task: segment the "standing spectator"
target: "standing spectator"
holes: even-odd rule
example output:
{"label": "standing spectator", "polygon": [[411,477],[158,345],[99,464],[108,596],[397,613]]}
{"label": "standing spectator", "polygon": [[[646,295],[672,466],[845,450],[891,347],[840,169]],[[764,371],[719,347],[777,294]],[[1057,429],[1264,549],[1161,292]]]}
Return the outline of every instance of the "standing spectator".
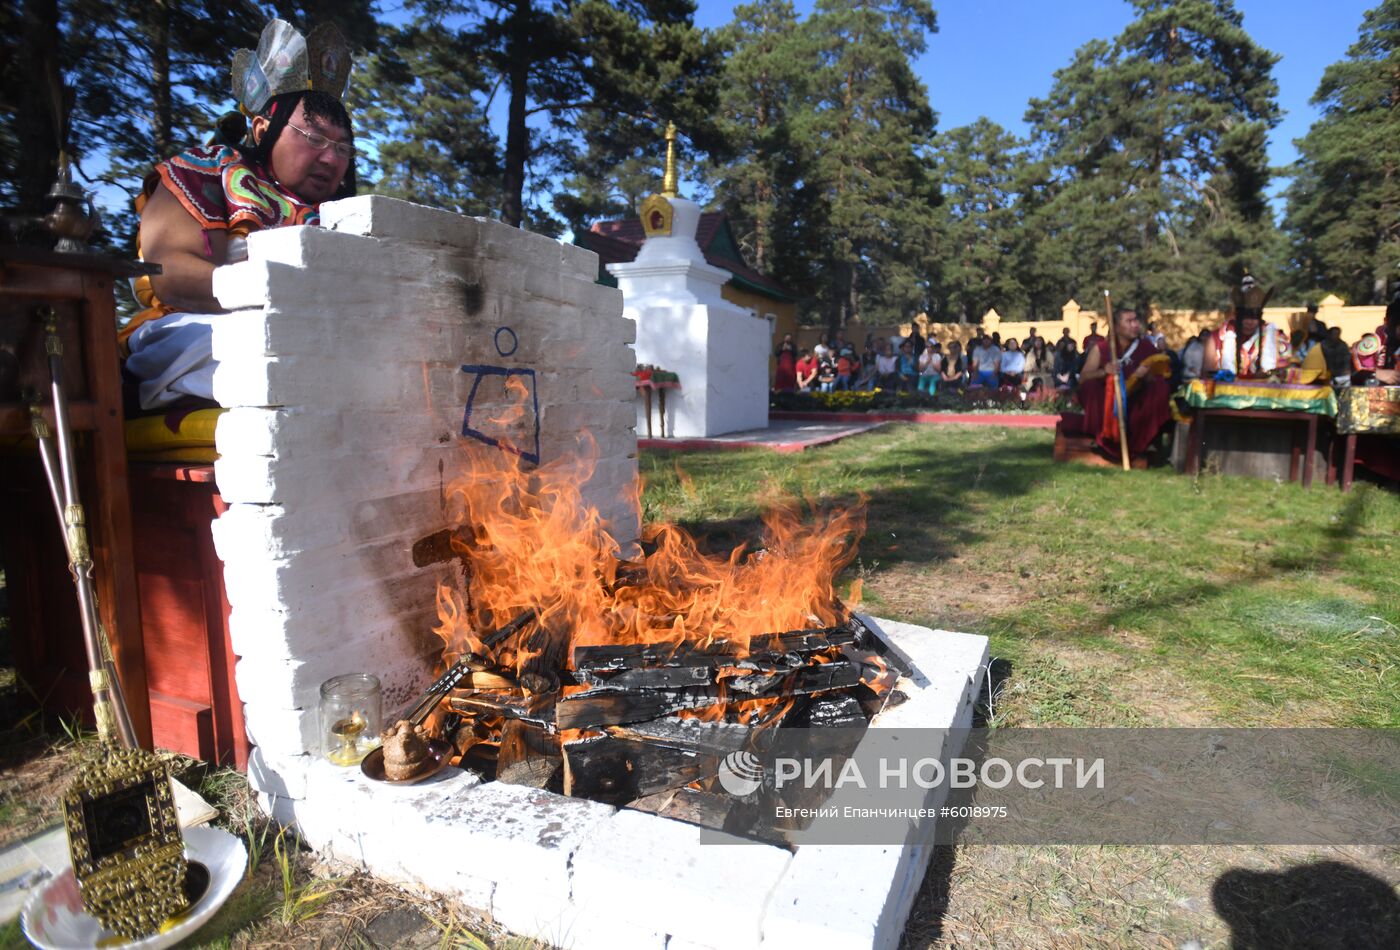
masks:
{"label": "standing spectator", "polygon": [[1180,359],[1182,367],[1182,380],[1188,382],[1200,378],[1206,342],[1210,334],[1210,330],[1202,330],[1191,338],[1180,352]]}
{"label": "standing spectator", "polygon": [[999,376],[1002,353],[1001,348],[992,340],[982,335],[971,354],[971,384],[991,388],[997,388],[999,384]]}
{"label": "standing spectator", "polygon": [[829,354],[819,360],[817,381],[821,392],[826,393],[833,392],[837,374],[835,362]]}
{"label": "standing spectator", "polygon": [[839,352],[836,364],[836,373],[835,390],[842,391],[851,389],[853,380],[857,373],[859,363],[851,346],[846,344]]}
{"label": "standing spectator", "polygon": [[900,391],[914,391],[918,386],[918,378],[919,372],[917,359],[914,354],[914,346],[911,340],[906,340],[900,345],[898,367]]}
{"label": "standing spectator", "polygon": [[796,379],[798,391],[803,392],[810,392],[813,384],[816,379],[819,366],[818,361],[808,349],[802,349],[800,357],[796,364]]}
{"label": "standing spectator", "polygon": [[876,353],[876,387],[883,389],[896,389],[898,385],[898,357],[892,352],[888,340],[882,340],[877,344]]}
{"label": "standing spectator", "polygon": [[1098,333],[1098,325],[1096,321],[1092,321],[1089,334],[1083,340],[1080,349],[1086,355],[1097,342],[1104,339],[1102,335]]}
{"label": "standing spectator", "polygon": [[1022,387],[1028,392],[1050,389],[1054,383],[1054,359],[1043,337],[1037,336],[1029,339],[1026,352],[1025,379]]}
{"label": "standing spectator", "polygon": [[787,333],[775,354],[776,364],[774,378],[774,390],[781,392],[792,392],[796,387],[796,370],[797,350],[793,334]]}
{"label": "standing spectator", "polygon": [[1154,323],[1148,322],[1146,334],[1149,340],[1160,350],[1165,350],[1165,336],[1156,327]]}
{"label": "standing spectator", "polygon": [[1004,351],[1002,352],[999,370],[1001,386],[1017,389],[1021,386],[1024,376],[1026,363],[1025,354],[1021,351],[1018,342],[1015,338],[1008,338]]}
{"label": "standing spectator", "polygon": [[1061,338],[1057,346],[1061,343],[1065,341],[1073,342],[1072,334],[1068,327],[1064,327],[1062,330]]}
{"label": "standing spectator", "polygon": [[844,330],[837,330],[834,336],[834,340],[832,344],[833,353],[837,356],[844,350],[848,348],[853,349],[847,341],[845,335]]}
{"label": "standing spectator", "polygon": [[1072,390],[1076,383],[1080,363],[1075,342],[1066,329],[1066,335],[1062,336],[1060,343],[1057,344],[1053,370],[1055,388],[1063,390]]}
{"label": "standing spectator", "polygon": [[941,385],[946,389],[960,391],[965,388],[967,379],[967,371],[966,360],[961,342],[954,340],[949,343],[948,352],[944,355],[941,376]]}
{"label": "standing spectator", "polygon": [[813,349],[813,355],[818,361],[831,355],[831,349],[828,343],[828,337],[823,333],[819,338]]}
{"label": "standing spectator", "polygon": [[935,340],[929,343],[919,358],[919,366],[920,372],[918,386],[920,392],[926,391],[930,396],[934,395],[941,372],[942,364],[941,344]]}
{"label": "standing spectator", "polygon": [[1035,341],[1040,338],[1037,335],[1037,331],[1035,326],[1030,326],[1024,346],[1024,350],[1028,355],[1033,349]]}

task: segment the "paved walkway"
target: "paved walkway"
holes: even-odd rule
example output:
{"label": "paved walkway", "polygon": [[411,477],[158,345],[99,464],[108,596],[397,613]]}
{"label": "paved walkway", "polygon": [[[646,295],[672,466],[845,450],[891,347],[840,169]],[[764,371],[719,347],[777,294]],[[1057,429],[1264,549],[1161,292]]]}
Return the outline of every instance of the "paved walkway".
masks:
{"label": "paved walkway", "polygon": [[811,421],[788,419],[772,419],[768,428],[742,431],[708,438],[638,438],[638,446],[642,449],[665,449],[674,451],[729,450],[761,448],[785,454],[802,452],[810,448],[835,442],[850,436],[874,430],[884,425],[884,421]]}
{"label": "paved walkway", "polygon": [[770,410],[770,420],[776,421],[797,420],[818,420],[829,422],[881,421],[926,424],[950,424],[992,426],[1022,428],[1055,428],[1060,415],[1051,413],[962,413],[923,411],[867,413]]}

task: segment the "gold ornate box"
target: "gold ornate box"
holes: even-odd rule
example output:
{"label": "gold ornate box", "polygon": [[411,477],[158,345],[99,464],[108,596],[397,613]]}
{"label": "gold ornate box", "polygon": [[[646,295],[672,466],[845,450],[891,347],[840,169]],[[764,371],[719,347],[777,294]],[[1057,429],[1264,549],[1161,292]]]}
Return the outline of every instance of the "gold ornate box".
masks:
{"label": "gold ornate box", "polygon": [[1338,395],[1337,431],[1344,434],[1367,434],[1400,435],[1400,386],[1383,387],[1357,387],[1340,390]]}
{"label": "gold ornate box", "polygon": [[83,898],[84,908],[106,928],[132,941],[156,932],[167,919],[183,910],[186,861],[168,768],[157,756],[144,750],[118,748],[98,742],[79,767],[78,777],[64,794],[63,810],[73,868]]}

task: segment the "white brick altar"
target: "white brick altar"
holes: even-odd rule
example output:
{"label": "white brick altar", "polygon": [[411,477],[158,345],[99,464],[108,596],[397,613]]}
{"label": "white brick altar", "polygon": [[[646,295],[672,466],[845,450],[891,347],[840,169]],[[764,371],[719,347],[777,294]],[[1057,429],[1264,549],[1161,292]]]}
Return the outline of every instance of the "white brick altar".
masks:
{"label": "white brick altar", "polygon": [[[315,756],[318,684],[336,674],[368,670],[382,678],[387,714],[409,703],[426,685],[442,642],[433,634],[435,585],[457,565],[414,566],[412,544],[445,526],[443,493],[467,442],[509,435],[522,450],[547,460],[576,450],[575,438],[585,425],[596,439],[599,462],[584,496],[612,520],[617,538],[637,536],[636,513],[624,499],[636,473],[631,341],[635,324],[622,316],[621,292],[597,285],[594,254],[506,226],[373,196],[323,205],[324,228],[288,228],[252,236],[248,261],[215,271],[215,296],[235,312],[214,326],[215,396],[230,409],[218,425],[216,480],[229,509],[213,525],[223,564],[238,682],[253,750],[248,771],[262,807],[332,858],[364,866],[377,875],[459,897],[519,933],[571,948],[894,947],[930,857],[917,844],[847,847],[745,845],[743,852],[702,842],[699,828],[657,816],[478,779],[453,769],[416,788],[381,786]],[[943,728],[968,725],[987,661],[986,639],[880,621],[916,672],[899,684],[910,699],[884,714],[881,724]],[[532,413],[509,434],[491,430],[490,413],[504,407],[507,378],[522,380],[533,394]]]}
{"label": "white brick altar", "polygon": [[548,460],[576,450],[576,438],[585,425],[597,439],[598,466],[583,496],[614,522],[620,539],[636,537],[636,517],[622,495],[635,477],[632,322],[622,317],[620,291],[597,284],[595,254],[502,224],[373,196],[326,204],[322,227],[292,227],[251,235],[248,261],[215,271],[215,295],[234,312],[214,325],[215,397],[229,409],[217,428],[216,483],[230,508],[213,526],[232,611],[230,625],[248,731],[262,759],[296,760],[314,746],[318,684],[341,672],[373,670],[384,683],[386,709],[407,701],[424,687],[442,642],[433,634],[435,586],[450,566],[414,567],[412,543],[444,527],[442,492],[463,461],[461,441],[494,438],[488,418],[507,401],[502,382],[511,374],[533,390],[534,406],[513,436],[523,449]]}

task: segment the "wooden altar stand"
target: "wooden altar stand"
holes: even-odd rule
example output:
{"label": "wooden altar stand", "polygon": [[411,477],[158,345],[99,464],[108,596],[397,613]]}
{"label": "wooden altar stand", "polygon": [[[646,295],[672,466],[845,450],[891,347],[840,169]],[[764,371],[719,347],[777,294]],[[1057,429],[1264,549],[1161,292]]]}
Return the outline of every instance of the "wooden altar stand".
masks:
{"label": "wooden altar stand", "polygon": [[234,679],[235,658],[228,633],[229,607],[209,525],[224,509],[209,464],[127,462],[112,281],[158,269],[98,255],[59,254],[26,248],[0,247],[0,507],[0,551],[6,573],[14,660],[18,674],[49,716],[92,715],[81,628],[58,520],[34,445],[15,441],[30,434],[28,410],[21,400],[24,387],[35,386],[47,401],[49,375],[35,308],[52,306],[58,311],[72,426],[81,443],[78,458],[81,497],[89,511],[101,619],[109,633],[131,715],[141,741],[219,764],[245,766],[249,749]]}
{"label": "wooden altar stand", "polygon": [[138,741],[150,748],[152,731],[133,542],[113,292],[114,281],[160,269],[95,254],[63,254],[34,248],[0,246],[0,436],[6,451],[0,458],[0,493],[0,548],[3,552],[12,629],[12,646],[17,672],[51,712],[92,711],[86,656],[59,520],[34,446],[15,443],[30,435],[30,416],[22,397],[27,389],[37,390],[42,405],[51,405],[50,383],[41,313],[51,306],[57,315],[71,428],[81,445],[77,455],[81,497],[87,510],[100,619],[108,634]]}

